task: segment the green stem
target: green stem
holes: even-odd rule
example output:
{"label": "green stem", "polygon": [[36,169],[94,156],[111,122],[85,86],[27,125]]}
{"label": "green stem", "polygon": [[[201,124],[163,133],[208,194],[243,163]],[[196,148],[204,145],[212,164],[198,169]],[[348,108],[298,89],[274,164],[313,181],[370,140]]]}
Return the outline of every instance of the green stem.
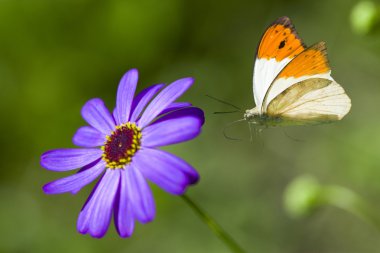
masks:
{"label": "green stem", "polygon": [[334,186],[326,186],[324,190],[324,200],[329,204],[342,209],[351,213],[360,218],[366,222],[372,225],[380,232],[380,220],[378,216],[374,211],[372,207],[357,194],[349,189],[343,187],[332,185]]}
{"label": "green stem", "polygon": [[227,247],[229,247],[232,252],[237,253],[243,253],[245,252],[228,233],[209,215],[198,206],[200,205],[197,204],[192,200],[185,193],[182,197],[182,198],[193,210],[209,228]]}

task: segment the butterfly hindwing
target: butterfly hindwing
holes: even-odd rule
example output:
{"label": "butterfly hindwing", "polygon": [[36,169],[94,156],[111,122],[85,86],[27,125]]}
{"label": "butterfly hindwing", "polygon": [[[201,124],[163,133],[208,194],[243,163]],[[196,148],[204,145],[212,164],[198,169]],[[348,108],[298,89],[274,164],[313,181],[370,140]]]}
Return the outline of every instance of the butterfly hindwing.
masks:
{"label": "butterfly hindwing", "polygon": [[324,123],[342,119],[349,111],[351,106],[350,98],[347,96],[344,90],[338,83],[333,80],[318,78],[310,78],[295,84],[288,88],[270,102],[267,113],[268,115],[281,118],[300,123],[309,124]]}
{"label": "butterfly hindwing", "polygon": [[271,24],[263,35],[257,51],[254,70],[253,83],[254,96],[256,105],[260,108],[268,88],[279,73],[291,60],[305,49],[305,46],[299,37],[293,25],[288,17],[281,17]]}
{"label": "butterfly hindwing", "polygon": [[319,78],[311,78],[297,83],[288,88],[272,100],[271,101],[267,108],[267,114],[271,116],[280,116],[285,113],[294,108],[294,104],[296,104],[298,100],[308,93],[316,90],[321,89],[329,85],[332,81],[327,79]]}

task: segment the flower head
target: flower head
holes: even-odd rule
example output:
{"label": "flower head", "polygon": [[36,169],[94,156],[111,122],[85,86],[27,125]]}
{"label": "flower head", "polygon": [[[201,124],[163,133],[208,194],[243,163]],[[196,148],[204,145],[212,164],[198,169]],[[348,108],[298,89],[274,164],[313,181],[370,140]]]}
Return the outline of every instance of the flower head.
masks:
{"label": "flower head", "polygon": [[155,206],[153,197],[147,180],[151,181],[169,193],[178,195],[183,194],[188,186],[198,182],[199,176],[195,169],[185,161],[165,151],[156,148],[163,146],[183,142],[194,138],[200,133],[204,120],[204,113],[198,108],[192,107],[190,103],[182,102],[173,102],[180,96],[193,84],[193,78],[184,78],[176,81],[165,87],[161,83],[147,88],[134,97],[138,76],[137,70],[133,69],[125,74],[120,82],[117,93],[116,107],[111,115],[101,99],[96,98],[88,101],[82,108],[82,116],[90,126],[80,127],[73,137],[73,143],[82,148],[72,149],[58,149],[49,151],[41,155],[41,166],[49,170],[58,171],[66,171],[81,168],[76,174],[48,183],[42,188],[46,194],[55,194],[69,192],[75,193],[88,184],[100,177],[92,192],[81,211],[77,223],[77,228],[80,233],[87,234],[99,238],[104,236],[109,226],[110,221],[113,213],[116,229],[121,237],[128,237],[132,235],[135,220],[145,223],[153,220],[155,216]]}

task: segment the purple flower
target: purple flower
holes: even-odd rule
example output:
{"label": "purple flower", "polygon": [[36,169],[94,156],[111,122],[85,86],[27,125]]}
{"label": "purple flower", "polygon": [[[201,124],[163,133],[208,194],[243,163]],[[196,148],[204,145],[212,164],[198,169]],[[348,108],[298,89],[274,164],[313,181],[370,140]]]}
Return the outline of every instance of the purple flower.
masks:
{"label": "purple flower", "polygon": [[77,229],[80,233],[99,238],[103,237],[107,231],[113,213],[116,229],[121,237],[130,237],[133,232],[135,219],[142,223],[151,222],[155,216],[155,206],[153,197],[147,180],[151,181],[169,193],[178,195],[183,194],[188,186],[196,183],[200,177],[193,167],[183,160],[165,151],[156,148],[163,146],[183,142],[194,138],[200,133],[204,120],[204,114],[199,108],[191,107],[191,103],[179,102],[173,102],[179,97],[193,84],[193,78],[184,78],[176,81],[165,87],[161,84],[149,87],[142,91],[134,98],[135,91],[138,79],[138,70],[132,69],[123,76],[120,82],[117,93],[116,107],[111,115],[101,99],[95,98],[88,101],[82,108],[82,116],[90,126],[80,127],[73,137],[73,143],[82,148],[72,149],[58,149],[49,151],[41,155],[41,166],[49,170],[58,171],[66,171],[81,168],[76,174],[46,184],[43,189],[46,194],[55,194],[68,192],[76,193],[83,187],[100,177],[92,192],[81,211],[77,223]]}

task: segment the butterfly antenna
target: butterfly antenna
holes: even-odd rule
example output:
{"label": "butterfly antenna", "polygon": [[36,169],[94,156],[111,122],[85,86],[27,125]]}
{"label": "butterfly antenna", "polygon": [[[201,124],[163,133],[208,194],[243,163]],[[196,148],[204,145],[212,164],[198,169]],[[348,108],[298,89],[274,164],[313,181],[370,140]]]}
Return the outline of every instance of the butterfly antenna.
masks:
{"label": "butterfly antenna", "polygon": [[[253,140],[253,136],[252,131],[251,122],[248,121],[249,130],[250,134],[250,142],[254,141]],[[256,131],[255,127],[254,129],[253,127],[254,131]],[[256,133],[255,134],[256,136]]]}
{"label": "butterfly antenna", "polygon": [[296,138],[291,136],[284,130],[283,131],[284,135],[286,136],[290,139],[297,142],[305,142],[305,140],[299,139]]}
{"label": "butterfly antenna", "polygon": [[222,112],[224,111],[212,112],[215,114],[225,114],[232,113],[241,112],[237,110],[234,111],[226,111]]}
{"label": "butterfly antenna", "polygon": [[225,126],[223,130],[223,134],[225,138],[230,140],[237,141],[242,141],[242,139],[234,138],[227,135],[226,130],[236,123],[246,120],[244,119],[239,119],[241,120],[237,120],[230,123]]}
{"label": "butterfly antenna", "polygon": [[223,100],[217,98],[210,95],[206,94],[207,97],[219,102],[230,106],[236,109],[236,111],[228,112],[225,113],[239,112],[239,111],[241,112],[242,111],[241,108],[238,107],[234,105],[233,104]]}

